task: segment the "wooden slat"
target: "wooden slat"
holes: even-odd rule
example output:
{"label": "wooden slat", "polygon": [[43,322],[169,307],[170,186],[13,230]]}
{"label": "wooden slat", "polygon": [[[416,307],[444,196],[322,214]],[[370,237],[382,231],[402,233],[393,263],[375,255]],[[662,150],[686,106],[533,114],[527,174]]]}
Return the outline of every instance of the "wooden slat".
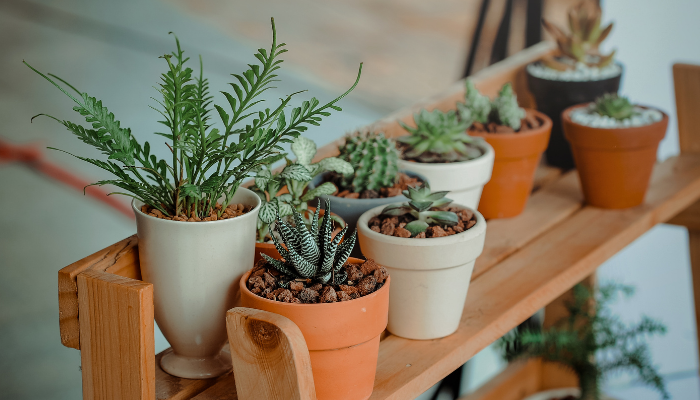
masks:
{"label": "wooden slat", "polygon": [[510,363],[503,371],[476,390],[468,395],[459,398],[459,400],[520,400],[541,390],[541,384],[542,362],[539,358],[530,360]]}
{"label": "wooden slat", "polygon": [[698,128],[700,125],[700,100],[700,66],[687,64],[674,64],[673,69],[674,83],[678,124],[679,144],[682,153],[700,153],[700,132]]}
{"label": "wooden slat", "polygon": [[137,241],[136,234],[65,267],[58,272],[59,321],[61,341],[64,346],[73,348],[80,349],[80,334],[78,318],[79,313],[77,276],[81,273],[89,270],[107,272],[125,277],[141,280],[138,260]]}
{"label": "wooden slat", "polygon": [[169,374],[162,370],[160,363],[161,358],[172,350],[169,348],[155,356],[156,380],[156,400],[187,400],[192,398],[218,382],[232,376],[230,373],[220,377],[208,379],[188,379],[176,377]]}
{"label": "wooden slat", "polygon": [[78,275],[77,280],[79,290],[80,318],[80,331],[82,340],[81,361],[84,399],[117,400],[122,399],[155,400],[154,308],[153,303],[153,285],[132,279],[126,278],[95,270],[88,270]]}
{"label": "wooden slat", "polygon": [[506,10],[507,0],[490,0],[486,3],[487,7],[483,26],[477,47],[471,71],[475,73],[488,67],[491,63],[491,57],[494,45],[502,19]]}
{"label": "wooden slat", "polygon": [[694,294],[694,304],[697,330],[696,333],[700,344],[700,231],[696,230],[689,230],[689,245],[692,281]]}
{"label": "wooden slat", "polygon": [[228,311],[226,316],[228,336],[230,344],[236,390],[242,400],[264,399],[269,400],[315,400],[316,396],[309,353],[304,337],[297,325],[284,316],[261,310],[241,307],[237,307]]}

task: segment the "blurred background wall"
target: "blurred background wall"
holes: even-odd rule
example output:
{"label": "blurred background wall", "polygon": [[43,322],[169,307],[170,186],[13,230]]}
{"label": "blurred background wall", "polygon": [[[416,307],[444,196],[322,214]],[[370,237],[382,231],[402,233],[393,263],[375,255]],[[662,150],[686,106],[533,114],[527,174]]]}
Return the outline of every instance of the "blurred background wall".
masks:
{"label": "blurred background wall", "polygon": [[[159,130],[155,112],[148,107],[164,62],[157,57],[173,50],[174,42],[168,31],[176,32],[189,56],[202,55],[213,93],[230,81],[229,73],[241,71],[258,47],[268,47],[270,39],[269,17],[275,16],[279,39],[288,43],[281,83],[265,97],[271,101],[296,90],[309,89],[301,97],[331,98],[352,84],[359,62],[364,62],[363,77],[356,91],[342,102],[343,111],[327,119],[321,127],[309,130],[308,136],[323,145],[398,108],[441,91],[458,79],[524,47],[534,37],[523,18],[537,1],[516,0],[483,2],[479,0],[329,0],[321,2],[308,0],[206,1],[182,0],[124,0],[117,2],[80,0],[1,0],[0,5],[0,140],[16,145],[30,145],[42,151],[46,159],[89,182],[108,177],[100,171],[65,154],[44,149],[48,146],[87,156],[95,155],[50,119],[29,120],[40,111],[66,119],[75,117],[66,98],[21,63],[23,59],[41,70],[52,72],[102,100],[140,140],[151,140],[162,156],[168,151],[151,133]],[[0,161],[0,399],[81,399],[80,352],[60,346],[58,328],[56,272],[64,266],[136,232],[131,219],[100,203],[19,163]],[[670,333],[651,342],[654,355],[676,399],[699,399],[695,331],[685,229],[660,225],[601,267],[601,279],[614,278],[638,287],[634,301],[616,306],[625,318],[637,319],[642,312],[665,321]],[[671,125],[658,154],[663,159],[678,152],[670,65],[677,61],[700,63],[700,50],[695,39],[700,36],[700,3],[696,0],[608,0],[603,3],[604,19],[615,21],[615,28],[606,46],[618,49],[618,58],[626,67],[622,90],[635,101],[660,107],[672,114]],[[462,393],[481,383],[503,365],[489,348],[477,356],[473,366],[460,372]],[[620,398],[653,399],[657,394],[637,387],[622,375],[608,382],[609,390]],[[539,2],[543,15],[562,22],[565,9],[574,2],[567,0]],[[475,43],[474,36],[481,16],[486,26]],[[157,333],[157,350],[167,348],[167,342]],[[507,21],[511,31],[503,33],[503,21]],[[493,43],[501,43],[500,51],[494,52]],[[433,397],[434,389],[423,398]],[[452,398],[445,392],[440,399]]]}

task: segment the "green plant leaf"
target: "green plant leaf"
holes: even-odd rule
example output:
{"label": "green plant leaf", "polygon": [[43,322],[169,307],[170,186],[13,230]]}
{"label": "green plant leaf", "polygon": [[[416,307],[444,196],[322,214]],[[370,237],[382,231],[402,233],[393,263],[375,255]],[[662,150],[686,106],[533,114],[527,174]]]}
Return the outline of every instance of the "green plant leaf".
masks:
{"label": "green plant leaf", "polygon": [[316,145],[313,140],[300,136],[295,138],[291,146],[292,152],[296,155],[298,164],[306,165],[310,164],[317,151]]}
{"label": "green plant leaf", "polygon": [[426,222],[418,220],[417,220],[407,223],[404,228],[410,232],[412,236],[416,236],[418,234],[422,232],[425,232],[429,226]]}
{"label": "green plant leaf", "polygon": [[313,177],[305,166],[300,164],[291,164],[286,166],[280,174],[280,178],[289,179],[304,182],[312,181]]}
{"label": "green plant leaf", "polygon": [[329,157],[323,159],[317,163],[318,167],[316,174],[323,172],[330,171],[338,173],[344,175],[352,174],[354,170],[351,164],[346,161],[336,157]]}
{"label": "green plant leaf", "polygon": [[324,195],[330,195],[336,192],[337,190],[336,186],[330,182],[325,182],[319,186],[309,190],[301,197],[301,200],[307,202],[317,197]]}
{"label": "green plant leaf", "polygon": [[391,204],[383,209],[382,214],[394,216],[400,216],[411,212],[411,208],[406,204]]}
{"label": "green plant leaf", "polygon": [[274,204],[270,202],[265,202],[261,207],[259,211],[258,218],[266,224],[270,224],[274,221],[276,216],[277,210]]}

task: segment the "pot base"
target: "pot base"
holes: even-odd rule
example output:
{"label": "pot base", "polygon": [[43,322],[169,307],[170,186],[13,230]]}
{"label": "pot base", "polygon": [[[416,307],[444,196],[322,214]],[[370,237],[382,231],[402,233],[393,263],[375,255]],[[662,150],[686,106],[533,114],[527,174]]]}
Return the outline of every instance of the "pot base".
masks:
{"label": "pot base", "polygon": [[163,370],[169,374],[177,377],[189,379],[204,379],[218,377],[232,370],[231,355],[226,346],[220,353],[212,357],[189,357],[176,354],[171,350],[162,357],[160,363]]}

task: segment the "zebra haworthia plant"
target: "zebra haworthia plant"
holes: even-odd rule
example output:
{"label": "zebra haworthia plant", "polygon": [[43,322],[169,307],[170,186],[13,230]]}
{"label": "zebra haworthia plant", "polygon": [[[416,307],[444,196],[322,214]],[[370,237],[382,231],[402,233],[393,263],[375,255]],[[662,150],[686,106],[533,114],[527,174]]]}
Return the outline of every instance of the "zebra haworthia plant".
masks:
{"label": "zebra haworthia plant", "polygon": [[[284,261],[274,259],[266,254],[261,254],[273,268],[280,272],[285,278],[279,280],[280,286],[286,288],[292,279],[308,279],[325,284],[330,283],[336,285],[344,283],[347,279],[347,274],[342,268],[349,256],[354,246],[356,239],[356,231],[348,238],[341,242],[348,228],[347,226],[333,238],[332,233],[332,223],[330,218],[324,218],[319,228],[319,217],[321,205],[319,200],[319,204],[312,218],[311,226],[307,227],[300,213],[293,209],[292,213],[294,221],[293,226],[285,222],[277,215],[274,229],[281,238],[284,245],[277,239],[277,235],[271,235],[277,250]],[[326,201],[325,213],[330,214],[330,202]]]}
{"label": "zebra haworthia plant", "polygon": [[410,187],[402,192],[410,201],[406,203],[394,204],[385,207],[381,214],[392,216],[399,216],[407,214],[411,214],[415,219],[407,224],[404,228],[410,232],[412,237],[420,233],[426,231],[429,226],[440,225],[454,226],[458,224],[459,219],[456,213],[438,209],[445,207],[453,201],[445,197],[449,191],[430,192],[430,186],[426,183],[418,188]]}

